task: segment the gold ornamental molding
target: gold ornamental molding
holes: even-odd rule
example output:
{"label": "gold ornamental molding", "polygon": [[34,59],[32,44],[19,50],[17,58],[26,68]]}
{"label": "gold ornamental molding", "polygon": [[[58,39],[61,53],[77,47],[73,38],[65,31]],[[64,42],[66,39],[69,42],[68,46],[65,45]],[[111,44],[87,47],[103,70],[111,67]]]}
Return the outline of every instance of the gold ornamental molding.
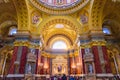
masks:
{"label": "gold ornamental molding", "polygon": [[105,46],[106,45],[106,41],[93,41],[89,44],[92,46]]}
{"label": "gold ornamental molding", "polygon": [[14,44],[14,46],[26,46],[30,48],[32,48],[39,49],[40,47],[40,45],[30,43],[29,41],[15,41]]}
{"label": "gold ornamental molding", "polygon": [[86,44],[83,44],[79,47],[81,48],[85,49],[83,48],[89,48],[93,46],[106,46],[106,41],[92,41]]}
{"label": "gold ornamental molding", "polygon": [[50,25],[57,24],[65,24],[69,26],[74,30],[77,31],[75,32],[79,34],[79,31],[82,32],[81,28],[82,30],[82,26],[79,22],[78,24],[78,21],[77,21],[73,18],[69,16],[53,16],[48,18],[43,20],[41,24],[40,23],[38,28],[37,26],[37,31],[40,35],[41,32],[42,34],[44,30],[45,31]]}
{"label": "gold ornamental molding", "polygon": [[49,14],[69,14],[79,10],[85,6],[86,4],[87,6],[87,3],[91,0],[82,0],[78,3],[71,7],[65,8],[57,8],[45,6],[45,5],[41,3],[36,0],[29,0],[32,5],[38,9]]}
{"label": "gold ornamental molding", "polygon": [[[105,8],[105,4],[106,2],[108,3],[108,1],[107,0],[93,0],[94,2],[93,2],[93,6],[91,7],[91,17],[90,18],[91,20],[90,20],[90,29],[101,29],[102,28],[102,19],[101,18],[103,14],[103,10]],[[109,2],[111,2],[109,1]],[[91,0],[92,1],[92,0]],[[108,6],[108,5],[107,5]],[[97,16],[97,17],[96,17]]]}

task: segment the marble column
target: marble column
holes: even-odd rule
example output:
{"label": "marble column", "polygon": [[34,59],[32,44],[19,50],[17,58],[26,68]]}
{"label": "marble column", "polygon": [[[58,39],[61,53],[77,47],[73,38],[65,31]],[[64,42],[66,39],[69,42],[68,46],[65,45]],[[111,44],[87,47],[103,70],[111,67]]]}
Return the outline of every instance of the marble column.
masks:
{"label": "marble column", "polygon": [[25,67],[27,58],[28,48],[29,47],[23,46],[21,58],[20,63],[19,73],[22,74],[26,73],[25,72]]}
{"label": "marble column", "polygon": [[97,46],[93,46],[92,49],[94,57],[94,60],[96,73],[102,73],[101,65],[100,62],[98,50]]}
{"label": "marble column", "polygon": [[82,58],[82,71],[83,69],[82,74],[85,74],[85,66],[84,59],[85,49],[82,48],[81,50]]}
{"label": "marble column", "polygon": [[41,63],[40,61],[41,65],[40,74],[43,75],[44,73],[44,66],[43,68],[44,60],[44,56],[41,56]]}
{"label": "marble column", "polygon": [[14,62],[16,61],[18,49],[18,46],[15,46],[14,49],[11,62],[10,65],[10,69],[8,73],[9,74],[14,74],[14,71],[15,67]]}
{"label": "marble column", "polygon": [[[26,58],[28,52],[28,48],[29,36],[29,32],[27,31],[18,31],[16,35],[15,34],[14,48],[13,54],[10,66],[10,69],[8,74],[24,74],[25,72]],[[14,66],[18,65],[17,66],[17,67]],[[15,71],[18,70],[18,72]]]}
{"label": "marble column", "polygon": [[36,65],[35,74],[38,74],[39,68],[39,49],[37,49],[35,50],[36,56]]}
{"label": "marble column", "polygon": [[108,58],[107,50],[106,46],[102,46],[103,56],[104,56],[105,64],[106,73],[111,73],[112,72],[111,69],[110,62]]}

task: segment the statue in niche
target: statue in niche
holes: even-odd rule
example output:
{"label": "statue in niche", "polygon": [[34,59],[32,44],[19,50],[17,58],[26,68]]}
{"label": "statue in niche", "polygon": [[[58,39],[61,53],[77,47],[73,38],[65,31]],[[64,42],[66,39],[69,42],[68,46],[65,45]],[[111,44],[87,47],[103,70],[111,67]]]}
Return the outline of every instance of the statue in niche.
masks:
{"label": "statue in niche", "polygon": [[88,73],[93,73],[93,68],[92,64],[88,64]]}
{"label": "statue in niche", "polygon": [[85,49],[85,53],[87,56],[90,52],[90,49],[88,48]]}
{"label": "statue in niche", "polygon": [[27,70],[28,68],[27,72],[30,73],[31,73],[32,68],[30,63],[29,65],[28,63],[28,67]]}
{"label": "statue in niche", "polygon": [[31,49],[31,53],[34,54],[35,54],[35,49]]}
{"label": "statue in niche", "polygon": [[37,15],[39,14],[34,14],[34,16],[32,18],[32,22],[33,24],[37,24],[38,23],[40,19],[39,20],[40,16]]}

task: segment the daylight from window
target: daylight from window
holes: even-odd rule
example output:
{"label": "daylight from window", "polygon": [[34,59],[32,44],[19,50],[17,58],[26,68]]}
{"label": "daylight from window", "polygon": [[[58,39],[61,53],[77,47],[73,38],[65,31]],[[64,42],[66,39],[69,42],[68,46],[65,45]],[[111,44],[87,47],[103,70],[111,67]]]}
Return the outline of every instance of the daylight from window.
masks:
{"label": "daylight from window", "polygon": [[59,40],[59,41],[54,42],[52,46],[52,49],[67,49],[67,44],[63,41]]}

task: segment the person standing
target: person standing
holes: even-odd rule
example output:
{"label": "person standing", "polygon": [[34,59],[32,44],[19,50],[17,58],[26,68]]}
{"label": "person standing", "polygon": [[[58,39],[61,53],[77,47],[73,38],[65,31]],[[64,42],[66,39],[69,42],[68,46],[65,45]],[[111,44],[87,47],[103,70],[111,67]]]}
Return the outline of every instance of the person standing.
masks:
{"label": "person standing", "polygon": [[65,74],[63,74],[62,79],[63,80],[67,80],[67,78]]}

